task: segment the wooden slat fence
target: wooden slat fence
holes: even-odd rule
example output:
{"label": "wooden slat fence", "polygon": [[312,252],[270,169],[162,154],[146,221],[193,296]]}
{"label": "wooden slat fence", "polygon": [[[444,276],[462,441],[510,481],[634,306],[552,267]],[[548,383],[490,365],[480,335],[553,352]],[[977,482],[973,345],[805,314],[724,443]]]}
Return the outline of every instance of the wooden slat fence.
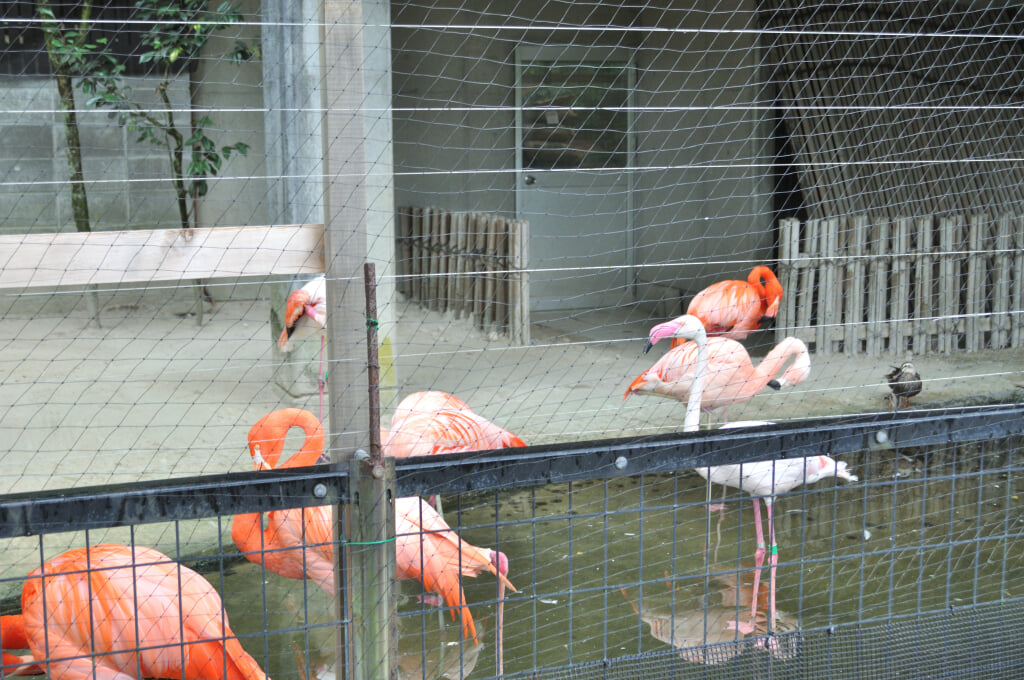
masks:
{"label": "wooden slat fence", "polygon": [[777,325],[777,338],[793,335],[804,340],[816,353],[902,357],[933,353],[969,352],[1017,347],[1024,338],[1024,215],[1008,214],[992,215],[981,212],[895,219],[863,214],[801,222],[792,218],[780,221],[780,277],[785,291]]}
{"label": "wooden slat fence", "polygon": [[407,297],[429,309],[453,314],[457,318],[471,318],[476,326],[485,332],[495,331],[508,335],[516,344],[528,344],[530,340],[529,319],[528,240],[529,223],[494,214],[451,212],[437,207],[399,207],[397,225],[398,290]]}

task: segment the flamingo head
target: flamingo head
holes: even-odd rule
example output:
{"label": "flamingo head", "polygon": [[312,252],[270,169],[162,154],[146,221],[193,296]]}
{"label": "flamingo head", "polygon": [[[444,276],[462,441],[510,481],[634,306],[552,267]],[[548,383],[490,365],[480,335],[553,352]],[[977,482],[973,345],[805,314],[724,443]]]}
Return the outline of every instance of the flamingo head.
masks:
{"label": "flamingo head", "polygon": [[837,461],[826,455],[820,455],[806,459],[807,465],[805,483],[812,483],[821,479],[838,478],[850,482],[854,482],[858,481],[858,477],[849,471],[845,461]]}
{"label": "flamingo head", "polygon": [[507,576],[509,569],[509,562],[506,554],[500,551],[491,551],[491,556],[489,557],[500,575]]}
{"label": "flamingo head", "polygon": [[651,328],[648,340],[643,351],[645,355],[659,340],[666,338],[680,338],[688,340],[696,340],[699,336],[706,335],[703,323],[695,316],[687,314],[678,317],[670,321],[659,324]]}

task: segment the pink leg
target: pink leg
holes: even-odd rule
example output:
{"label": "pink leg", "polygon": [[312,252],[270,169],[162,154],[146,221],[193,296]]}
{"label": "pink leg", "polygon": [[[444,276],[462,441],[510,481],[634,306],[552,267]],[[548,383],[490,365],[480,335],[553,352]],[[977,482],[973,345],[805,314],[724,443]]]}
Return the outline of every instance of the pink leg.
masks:
{"label": "pink leg", "polygon": [[778,550],[775,537],[773,515],[773,503],[768,499],[766,506],[768,518],[770,538],[770,552],[769,556],[770,572],[768,622],[768,631],[773,632],[775,620],[776,580],[776,576],[778,557]]}
{"label": "pink leg", "polygon": [[755,526],[757,542],[757,548],[755,552],[755,566],[753,587],[752,591],[751,620],[752,625],[756,618],[759,586],[762,566],[763,566],[766,550],[762,526],[760,507],[760,499],[755,497],[753,500],[755,520]]}
{"label": "pink leg", "polygon": [[757,542],[754,558],[755,564],[750,621],[745,623],[735,622],[730,622],[729,627],[738,631],[745,636],[753,632],[756,621],[758,594],[761,572],[766,551],[762,527],[759,498],[755,497],[753,501],[755,518],[755,527]]}
{"label": "pink leg", "polygon": [[496,649],[497,678],[503,678],[503,619],[505,588],[504,583],[499,580],[498,587]]}

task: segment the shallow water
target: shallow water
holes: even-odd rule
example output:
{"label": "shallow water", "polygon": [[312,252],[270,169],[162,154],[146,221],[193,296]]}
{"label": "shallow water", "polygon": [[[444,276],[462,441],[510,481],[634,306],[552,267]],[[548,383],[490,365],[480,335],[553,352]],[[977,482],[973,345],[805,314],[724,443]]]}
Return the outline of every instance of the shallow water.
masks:
{"label": "shallow water", "polygon": [[[688,474],[647,476],[468,496],[446,502],[446,517],[465,539],[479,546],[496,546],[510,557],[510,578],[520,591],[506,595],[504,672],[513,673],[714,642],[743,640],[729,623],[750,617],[754,537],[751,499],[730,489],[723,514],[706,512],[707,486],[702,478]],[[960,451],[955,454],[901,455],[890,452],[848,459],[863,482],[842,485],[826,480],[776,499],[775,518],[779,558],[775,631],[812,630],[1024,597],[1024,484],[1011,455]],[[275,679],[300,677],[299,665],[329,666],[333,658],[334,632],[331,604],[320,589],[261,572],[255,564],[232,565],[220,585],[235,633],[250,636],[244,643]],[[416,582],[400,582],[400,646],[403,677],[458,677],[494,675],[495,578],[486,574],[463,581],[483,646],[460,642],[459,626],[436,608],[419,600],[421,589]],[[766,632],[768,569],[764,571],[754,636]],[[796,654],[795,640],[769,649],[780,660]],[[709,661],[699,650],[683,653],[694,664]],[[303,622],[323,626],[303,630]],[[710,490],[717,502],[722,488]]]}

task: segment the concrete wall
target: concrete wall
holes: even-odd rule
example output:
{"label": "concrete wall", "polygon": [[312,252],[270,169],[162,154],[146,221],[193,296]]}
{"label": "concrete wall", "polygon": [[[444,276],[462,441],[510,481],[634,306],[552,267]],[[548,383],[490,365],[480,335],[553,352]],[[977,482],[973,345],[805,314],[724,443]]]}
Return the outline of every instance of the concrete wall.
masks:
{"label": "concrete wall", "polygon": [[[418,28],[394,29],[394,48],[396,205],[436,205],[453,210],[515,211],[514,53],[517,45],[566,43],[636,47],[638,79],[635,103],[640,107],[733,106],[734,110],[649,111],[636,116],[635,233],[636,263],[665,265],[638,269],[638,297],[658,299],[669,286],[689,295],[722,276],[745,276],[751,266],[724,261],[770,258],[773,246],[769,170],[763,166],[770,155],[765,112],[746,108],[760,99],[756,35],[713,32],[717,30],[754,27],[753,0],[730,0],[715,7],[714,13],[684,8],[668,0],[645,4],[639,13],[605,4],[552,3],[540,0],[514,4],[511,16],[496,14],[494,4],[472,0],[454,8],[394,5],[393,22]],[[633,26],[650,30],[612,31],[489,31],[447,27],[502,22],[512,25],[565,24]],[[704,260],[720,261],[693,267],[692,262]]]}

